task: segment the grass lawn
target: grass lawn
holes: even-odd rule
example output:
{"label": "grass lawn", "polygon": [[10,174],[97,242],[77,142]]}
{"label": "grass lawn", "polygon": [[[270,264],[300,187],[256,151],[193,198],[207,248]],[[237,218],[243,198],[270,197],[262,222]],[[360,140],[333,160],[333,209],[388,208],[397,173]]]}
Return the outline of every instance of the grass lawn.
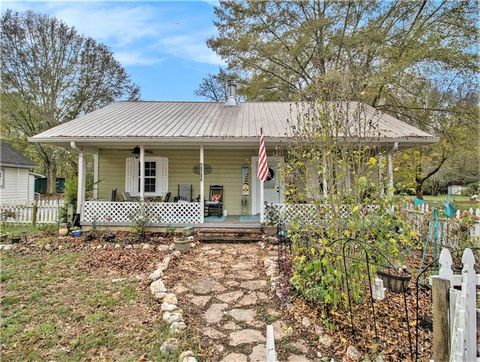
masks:
{"label": "grass lawn", "polygon": [[[467,210],[470,208],[480,208],[480,201],[472,202],[468,196],[463,196],[451,195],[453,196],[445,195],[438,195],[434,196],[426,195],[425,194],[424,199],[428,204],[432,205],[435,203],[442,203],[446,201],[452,201],[457,209],[462,210]],[[404,196],[405,199],[412,199],[416,196]]]}
{"label": "grass lawn", "polygon": [[480,208],[480,202],[471,202],[469,196],[458,196],[454,195],[450,196],[446,195],[438,195],[436,196],[424,196],[425,201],[430,204],[434,204],[436,202],[452,201],[457,209],[463,210],[467,210],[470,208]]}
{"label": "grass lawn", "polygon": [[[40,252],[23,254],[17,253],[4,253],[0,256],[1,266],[1,329],[2,361],[35,360],[77,361],[82,360],[119,360],[123,361],[156,360],[166,360],[160,355],[159,347],[168,334],[162,325],[159,305],[150,296],[146,286],[130,275],[124,275],[112,269],[87,267],[85,261],[90,257],[87,251],[78,252],[66,251],[52,253]],[[128,277],[120,281],[112,282],[113,278]],[[173,355],[171,360],[176,360]]]}

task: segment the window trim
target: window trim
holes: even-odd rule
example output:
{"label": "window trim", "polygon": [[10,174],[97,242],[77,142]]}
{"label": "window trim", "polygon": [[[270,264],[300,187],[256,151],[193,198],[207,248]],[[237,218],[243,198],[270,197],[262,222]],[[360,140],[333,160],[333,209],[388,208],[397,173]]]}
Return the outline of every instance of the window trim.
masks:
{"label": "window trim", "polygon": [[[155,162],[156,164],[155,189],[157,190],[154,192],[144,192],[144,197],[149,197],[164,196],[168,192],[169,182],[169,161],[167,157],[163,156],[150,156],[144,158],[144,162]],[[140,160],[137,158],[129,157],[125,160],[127,164],[131,160],[133,160],[133,167],[129,170],[133,174],[129,174],[127,165],[125,171],[125,189],[132,196],[138,197],[140,194],[139,190],[140,176],[137,177],[136,175],[139,171],[140,167]],[[165,163],[166,170],[162,175],[161,171],[160,167],[163,167],[163,163]],[[162,187],[162,178],[165,178],[165,183],[164,187]],[[129,186],[129,180],[134,184],[130,185],[132,189],[128,190]]]}

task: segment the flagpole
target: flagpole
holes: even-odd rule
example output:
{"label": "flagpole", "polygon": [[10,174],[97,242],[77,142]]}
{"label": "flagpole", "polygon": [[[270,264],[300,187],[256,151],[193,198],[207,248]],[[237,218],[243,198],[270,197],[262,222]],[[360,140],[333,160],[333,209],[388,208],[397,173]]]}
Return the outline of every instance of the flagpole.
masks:
{"label": "flagpole", "polygon": [[260,188],[260,202],[261,204],[260,209],[260,222],[263,223],[264,221],[264,181],[261,180],[260,183],[261,183]]}

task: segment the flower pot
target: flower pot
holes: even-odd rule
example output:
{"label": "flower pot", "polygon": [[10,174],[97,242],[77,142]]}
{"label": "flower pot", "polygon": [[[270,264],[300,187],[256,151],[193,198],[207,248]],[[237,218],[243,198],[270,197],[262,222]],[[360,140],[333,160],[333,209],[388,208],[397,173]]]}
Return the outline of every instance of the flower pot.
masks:
{"label": "flower pot", "polygon": [[276,226],[268,225],[267,226],[263,226],[262,229],[265,235],[266,234],[268,236],[275,236],[277,232],[277,228]]}
{"label": "flower pot", "polygon": [[401,275],[394,274],[390,271],[378,271],[377,274],[382,280],[385,288],[391,291],[396,292],[403,292],[407,290],[410,281],[412,277],[411,274],[407,274]]}
{"label": "flower pot", "polygon": [[67,236],[69,231],[67,226],[66,225],[64,226],[61,225],[58,231],[59,235],[62,236]]}
{"label": "flower pot", "polygon": [[7,240],[8,238],[8,233],[0,233],[0,241],[3,242]]}
{"label": "flower pot", "polygon": [[188,252],[190,249],[190,241],[187,239],[175,239],[174,242],[175,250],[177,251],[184,252]]}
{"label": "flower pot", "polygon": [[12,245],[14,243],[19,243],[21,241],[21,237],[19,236],[13,236],[11,237],[11,241]]}

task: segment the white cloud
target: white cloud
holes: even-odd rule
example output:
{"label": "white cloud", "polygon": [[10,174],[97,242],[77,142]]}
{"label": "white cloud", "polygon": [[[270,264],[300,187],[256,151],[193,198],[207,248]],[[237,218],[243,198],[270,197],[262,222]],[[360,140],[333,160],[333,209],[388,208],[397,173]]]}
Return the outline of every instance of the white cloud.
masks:
{"label": "white cloud", "polygon": [[[160,62],[167,57],[175,57],[201,63],[217,65],[224,65],[220,57],[206,46],[206,41],[215,31],[210,22],[206,22],[191,12],[188,3],[169,4],[167,7],[157,6],[153,3],[141,3],[117,1],[106,2],[86,1],[81,2],[71,1],[49,1],[21,2],[13,1],[2,4],[3,9],[10,8],[17,11],[24,11],[30,9],[36,12],[48,14],[60,19],[69,25],[74,26],[78,31],[108,45],[113,51],[117,59],[124,65],[151,65]],[[202,0],[212,5],[216,5],[219,0]]]}
{"label": "white cloud", "polygon": [[155,37],[161,29],[155,18],[153,8],[147,5],[142,5],[130,7],[113,3],[107,3],[100,6],[94,3],[77,3],[53,11],[53,15],[76,27],[82,33],[87,34],[98,40],[102,41],[113,40],[117,46],[127,45],[136,40],[148,37]]}
{"label": "white cloud", "polygon": [[129,65],[136,65],[147,66],[155,64],[160,62],[165,59],[161,57],[155,57],[147,56],[143,54],[139,51],[119,51],[114,53],[115,57],[121,64],[128,66]]}
{"label": "white cloud", "polygon": [[196,61],[197,62],[218,65],[224,65],[224,63],[219,56],[206,46],[206,40],[209,34],[197,34],[179,35],[170,36],[160,41],[159,45],[163,47],[166,52],[177,57]]}

